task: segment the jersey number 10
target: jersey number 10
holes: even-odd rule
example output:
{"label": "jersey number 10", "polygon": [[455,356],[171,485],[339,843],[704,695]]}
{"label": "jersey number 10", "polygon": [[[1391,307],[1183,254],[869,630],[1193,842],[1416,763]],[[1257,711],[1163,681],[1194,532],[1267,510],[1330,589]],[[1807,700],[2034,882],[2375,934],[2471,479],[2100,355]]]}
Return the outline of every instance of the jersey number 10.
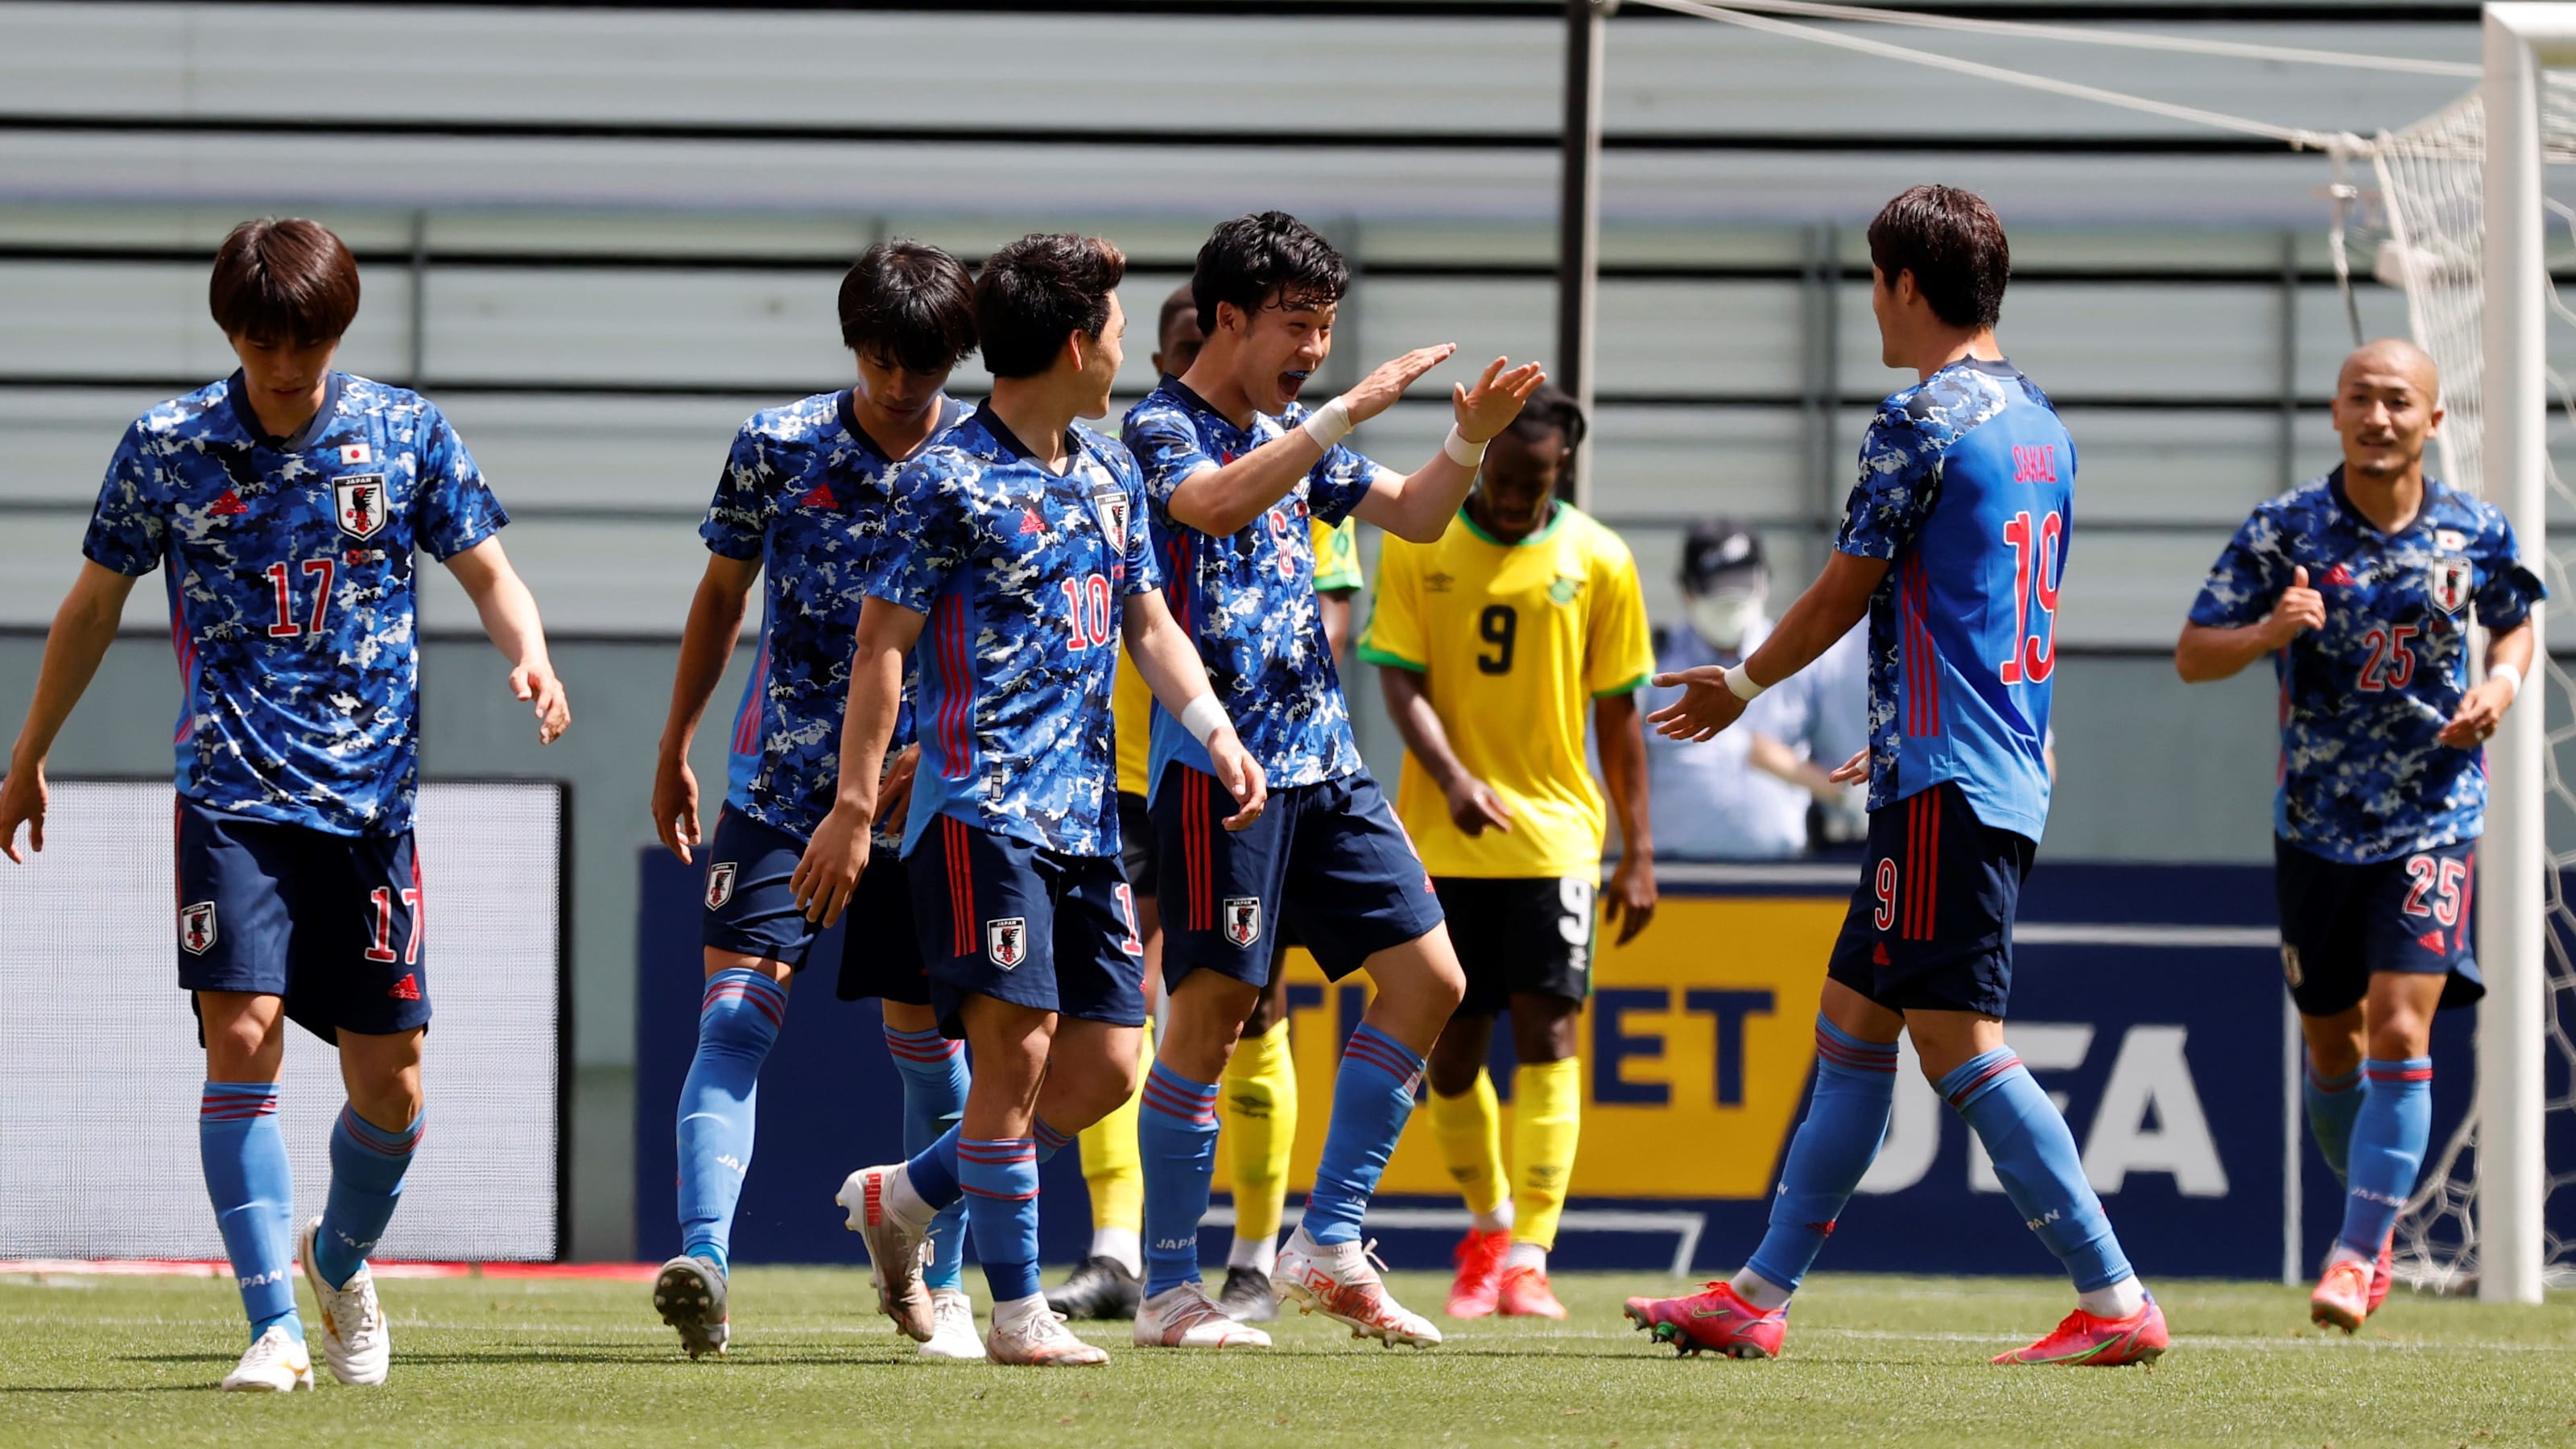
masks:
{"label": "jersey number 10", "polygon": [[[2019,512],[2003,526],[2003,541],[2014,550],[2016,631],[2012,655],[2000,663],[2001,680],[2004,684],[2044,683],[2054,671],[2054,633],[2061,580],[2050,578],[2051,563],[2060,556],[2059,544],[2065,530],[2060,513],[2051,510],[2035,527],[2032,513]],[[2043,617],[2034,624],[2031,616],[2033,604]]]}

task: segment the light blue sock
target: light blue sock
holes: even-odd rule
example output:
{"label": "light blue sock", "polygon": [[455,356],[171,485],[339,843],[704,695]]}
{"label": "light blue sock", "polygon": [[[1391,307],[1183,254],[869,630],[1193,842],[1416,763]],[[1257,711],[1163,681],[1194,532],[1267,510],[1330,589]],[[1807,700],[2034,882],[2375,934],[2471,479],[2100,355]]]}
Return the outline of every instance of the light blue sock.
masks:
{"label": "light blue sock", "polygon": [[1034,1139],[960,1139],[957,1144],[958,1173],[966,1196],[968,1224],[995,1304],[1035,1297],[1040,1291],[1038,1266],[1039,1182]]}
{"label": "light blue sock", "polygon": [[783,1024],[787,1005],[787,988],[759,971],[733,967],[709,976],[702,1001],[698,1045],[677,1107],[678,1213],[685,1255],[706,1257],[727,1270],[730,1227],[753,1152],[757,1073]]}
{"label": "light blue sock", "polygon": [[1037,1155],[1036,1160],[1042,1165],[1052,1160],[1055,1155],[1075,1140],[1073,1136],[1057,1131],[1042,1116],[1032,1115],[1032,1135]]}
{"label": "light blue sock", "polygon": [[1169,1289],[1201,1280],[1197,1230],[1209,1204],[1218,1129],[1215,1109],[1219,1087],[1191,1081],[1156,1060],[1141,1087],[1137,1129],[1143,1181],[1144,1296],[1150,1298]]}
{"label": "light blue sock", "polygon": [[291,1274],[294,1234],[291,1168],[276,1115],[278,1087],[273,1083],[228,1083],[207,1081],[201,1098],[200,1141],[202,1168],[254,1341],[273,1325],[283,1325],[298,1343],[304,1340]]}
{"label": "light blue sock", "polygon": [[2077,1146],[2060,1113],[2010,1049],[2000,1047],[1971,1059],[1939,1080],[1936,1087],[1985,1145],[2005,1193],[2028,1225],[2067,1268],[2078,1292],[2091,1292],[2134,1276],[2096,1195],[2084,1175]]}
{"label": "light blue sock", "polygon": [[2311,1061],[2303,1071],[2303,1096],[2307,1114],[2325,1160],[2340,1182],[2346,1178],[2348,1155],[2356,1117],[2361,1110],[2364,1092],[2359,1090],[2363,1075],[2359,1067],[2334,1079],[2319,1078]]}
{"label": "light blue sock", "polygon": [[1363,1022],[1356,1027],[1346,1046],[1336,1078],[1328,1130],[1304,1218],[1304,1228],[1317,1243],[1328,1244],[1358,1241],[1367,1204],[1414,1108],[1424,1060],[1401,1043]]}
{"label": "light blue sock", "polygon": [[[936,1031],[905,1032],[888,1025],[883,1028],[888,1051],[904,1083],[903,1148],[908,1155],[920,1153],[960,1119],[970,1081],[962,1044]],[[961,1281],[965,1234],[963,1208],[953,1200],[937,1214],[928,1232],[933,1254],[923,1280],[932,1289],[954,1289]]]}
{"label": "light blue sock", "polygon": [[959,1153],[960,1127],[952,1124],[939,1137],[908,1160],[906,1166],[907,1179],[914,1192],[936,1210],[944,1211],[958,1204],[963,1194]]}
{"label": "light blue sock", "polygon": [[1790,1144],[1770,1212],[1768,1230],[1746,1266],[1783,1291],[1794,1291],[1834,1228],[1835,1222],[1877,1153],[1890,1119],[1898,1057],[1897,1045],[1867,1042],[1842,1032],[1820,1015],[1816,1022],[1816,1074],[1811,1103]]}
{"label": "light blue sock", "polygon": [[2404,1060],[2366,1059],[2364,1099],[2354,1121],[2344,1216],[2339,1244],[2374,1261],[2415,1185],[2430,1138],[2432,1059],[2424,1057]]}
{"label": "light blue sock", "polygon": [[353,1107],[345,1104],[331,1136],[329,1151],[332,1172],[325,1210],[315,1244],[316,1270],[334,1288],[343,1287],[374,1249],[398,1204],[406,1172],[422,1135],[425,1112],[399,1131],[388,1131],[360,1118]]}

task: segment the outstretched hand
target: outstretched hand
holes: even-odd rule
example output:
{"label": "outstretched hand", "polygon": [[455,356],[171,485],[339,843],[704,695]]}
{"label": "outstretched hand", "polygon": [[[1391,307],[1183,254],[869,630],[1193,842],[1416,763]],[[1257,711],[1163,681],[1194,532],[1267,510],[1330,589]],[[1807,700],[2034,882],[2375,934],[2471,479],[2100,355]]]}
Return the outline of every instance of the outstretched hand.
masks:
{"label": "outstretched hand", "polygon": [[1449,343],[1414,349],[1382,364],[1340,397],[1350,420],[1355,425],[1381,414],[1404,394],[1414,382],[1451,357],[1457,350],[1456,344]]}
{"label": "outstretched hand", "polygon": [[1711,664],[1655,675],[1652,682],[1658,688],[1685,687],[1682,697],[1646,716],[1662,736],[1686,742],[1706,741],[1738,721],[1747,703],[1726,686],[1727,668]]}
{"label": "outstretched hand", "polygon": [[1468,443],[1483,443],[1500,434],[1517,416],[1528,398],[1546,378],[1539,364],[1532,362],[1507,371],[1508,358],[1495,357],[1473,385],[1459,384],[1453,388],[1453,411],[1458,432]]}

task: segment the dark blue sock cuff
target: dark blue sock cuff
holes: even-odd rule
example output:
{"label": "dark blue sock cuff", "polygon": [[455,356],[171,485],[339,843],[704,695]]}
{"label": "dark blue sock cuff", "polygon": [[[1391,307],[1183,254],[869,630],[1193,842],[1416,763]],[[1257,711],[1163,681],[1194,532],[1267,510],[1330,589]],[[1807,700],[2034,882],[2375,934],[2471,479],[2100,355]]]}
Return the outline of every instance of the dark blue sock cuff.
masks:
{"label": "dark blue sock cuff", "polygon": [[2020,1059],[2009,1047],[1999,1047],[1974,1057],[1943,1077],[1934,1085],[1946,1102],[1956,1110],[1964,1110],[1999,1085],[2022,1066]]}
{"label": "dark blue sock cuff", "polygon": [[1897,1068],[1898,1052],[1897,1044],[1868,1042],[1843,1032],[1819,1014],[1816,1020],[1817,1065],[1820,1072],[1854,1076],[1893,1075]]}

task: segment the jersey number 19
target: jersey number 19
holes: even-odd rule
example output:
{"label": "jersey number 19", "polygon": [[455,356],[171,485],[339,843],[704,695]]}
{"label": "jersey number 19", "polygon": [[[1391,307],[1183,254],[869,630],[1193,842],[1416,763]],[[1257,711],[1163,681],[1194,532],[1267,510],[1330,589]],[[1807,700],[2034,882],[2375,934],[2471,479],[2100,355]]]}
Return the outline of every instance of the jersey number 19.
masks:
{"label": "jersey number 19", "polygon": [[[2024,510],[2003,524],[2003,541],[2014,550],[2016,634],[2010,657],[2000,663],[2001,680],[2004,684],[2044,683],[2054,671],[2054,632],[2061,579],[2050,579],[2050,562],[2057,557],[2064,526],[2060,513],[2051,510],[2035,527],[2032,514]],[[2041,618],[2035,621],[2031,618],[2034,603]]]}

